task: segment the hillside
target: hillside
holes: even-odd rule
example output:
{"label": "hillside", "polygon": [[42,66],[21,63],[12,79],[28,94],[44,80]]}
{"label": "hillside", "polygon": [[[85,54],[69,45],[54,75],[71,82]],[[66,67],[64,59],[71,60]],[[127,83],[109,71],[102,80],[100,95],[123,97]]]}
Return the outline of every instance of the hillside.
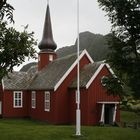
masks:
{"label": "hillside", "polygon": [[[100,61],[106,59],[106,56],[109,50],[108,49],[107,41],[106,40],[106,36],[100,35],[101,34],[96,34],[89,32],[82,32],[84,33],[80,33],[80,50],[82,50],[86,49],[89,53],[91,57],[92,57],[94,61]],[[76,43],[78,41],[76,40],[74,45],[70,46],[63,47],[57,50],[58,57],[62,57],[73,53],[76,53],[77,49]],[[22,67],[20,71],[26,72],[32,65],[36,65],[38,63],[34,62],[32,63],[26,64],[26,65]]]}
{"label": "hillside", "polygon": [[[106,39],[106,36],[105,36],[98,34],[94,34],[90,32],[82,32],[84,33],[80,33],[80,50],[86,49],[89,53],[95,62],[96,61],[100,61],[105,59],[108,52],[108,47]],[[75,44],[71,46],[69,46],[63,47],[57,50],[58,57],[62,57],[72,53],[76,52],[76,44],[77,40],[76,40]]]}

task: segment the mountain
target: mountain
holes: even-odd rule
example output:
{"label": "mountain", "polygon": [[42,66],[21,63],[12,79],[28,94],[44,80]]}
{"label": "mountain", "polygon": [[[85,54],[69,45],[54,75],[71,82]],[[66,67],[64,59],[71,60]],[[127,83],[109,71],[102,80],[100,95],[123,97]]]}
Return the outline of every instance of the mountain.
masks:
{"label": "mountain", "polygon": [[[89,53],[95,62],[96,61],[100,61],[106,59],[106,56],[109,50],[108,51],[107,39],[106,41],[106,36],[104,36],[100,34],[96,34],[89,32],[82,32],[84,33],[80,33],[80,50],[82,50],[86,49]],[[71,46],[69,46],[63,47],[57,50],[58,57],[62,57],[70,54],[76,52],[77,48],[76,46],[77,42],[77,39],[75,43],[75,44]]]}
{"label": "mountain", "polygon": [[22,72],[26,72],[33,66],[37,65],[37,62],[32,62],[30,63],[29,63],[23,66],[20,70]]}
{"label": "mountain", "polygon": [[[100,34],[96,34],[89,32],[82,32],[84,33],[80,33],[80,50],[82,50],[86,49],[94,61],[101,61],[107,58],[106,57],[106,56],[109,51],[107,43],[106,36],[104,36]],[[76,53],[77,49],[77,40],[76,40],[74,45],[70,46],[63,47],[57,50],[57,54],[59,58],[73,53]],[[20,71],[26,72],[30,67],[37,64],[36,62],[31,62],[33,63],[26,64],[26,65],[22,67]]]}

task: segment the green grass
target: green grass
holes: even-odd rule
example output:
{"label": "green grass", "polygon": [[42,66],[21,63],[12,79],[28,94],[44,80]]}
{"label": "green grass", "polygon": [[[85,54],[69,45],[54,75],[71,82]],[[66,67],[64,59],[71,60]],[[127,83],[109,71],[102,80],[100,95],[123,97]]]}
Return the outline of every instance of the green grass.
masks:
{"label": "green grass", "polygon": [[[61,126],[49,125],[41,122],[35,121],[26,120],[18,119],[0,119],[0,140],[77,140],[75,139],[82,140],[140,140],[140,129],[125,128],[113,127],[98,127],[92,126],[88,127],[86,126],[82,127],[82,137],[75,137],[71,136],[75,133],[75,126]],[[124,112],[122,113],[123,119],[131,119],[132,116],[133,118],[135,114],[128,113],[128,112]]]}
{"label": "green grass", "polygon": [[124,122],[140,122],[140,115],[137,114],[133,112],[123,111],[121,111],[121,121]]}

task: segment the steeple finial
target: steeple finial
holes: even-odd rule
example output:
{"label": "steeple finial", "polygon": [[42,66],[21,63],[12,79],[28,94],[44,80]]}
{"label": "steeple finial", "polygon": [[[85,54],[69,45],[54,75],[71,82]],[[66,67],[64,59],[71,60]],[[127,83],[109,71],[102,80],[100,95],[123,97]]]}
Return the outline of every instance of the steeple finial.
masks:
{"label": "steeple finial", "polygon": [[41,51],[45,51],[48,50],[52,51],[56,49],[57,47],[57,46],[53,39],[52,27],[51,24],[50,11],[49,4],[49,0],[47,0],[47,7],[45,21],[44,25],[43,36],[41,42],[39,44],[39,46],[38,46]]}

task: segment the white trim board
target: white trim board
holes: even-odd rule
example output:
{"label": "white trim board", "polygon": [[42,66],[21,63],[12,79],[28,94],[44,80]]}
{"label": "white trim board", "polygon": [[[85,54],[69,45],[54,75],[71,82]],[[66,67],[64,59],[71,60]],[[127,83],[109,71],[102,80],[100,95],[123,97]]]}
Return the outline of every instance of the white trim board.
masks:
{"label": "white trim board", "polygon": [[4,84],[4,80],[2,78],[2,86],[3,92],[5,88]]}
{"label": "white trim board", "polygon": [[103,102],[98,102],[96,103],[103,104],[119,104],[119,102],[117,102],[113,101],[115,102],[110,101],[112,102],[106,101],[101,101]]}
{"label": "white trim board", "polygon": [[109,65],[110,64],[104,63],[102,64],[101,64],[94,74],[88,82],[86,86],[86,89],[88,89],[91,84],[95,79],[100,72],[104,66],[106,66],[110,73],[115,77],[116,77],[115,73],[113,71]]}
{"label": "white trim board", "polygon": [[104,66],[106,64],[101,64],[97,70],[96,71],[88,82],[86,86],[86,89],[88,89],[91,84],[97,76]]}
{"label": "white trim board", "polygon": [[[77,64],[78,60],[77,58],[75,61],[67,71],[63,76],[58,82],[55,86],[54,89],[55,92],[58,88],[69,74],[74,68]],[[86,55],[90,62],[93,63],[94,63],[93,59],[92,59],[86,50],[83,50],[79,57],[79,60],[81,60],[84,55]]]}
{"label": "white trim board", "polygon": [[109,64],[106,63],[106,66],[112,75],[115,76],[115,74],[111,68]]}

